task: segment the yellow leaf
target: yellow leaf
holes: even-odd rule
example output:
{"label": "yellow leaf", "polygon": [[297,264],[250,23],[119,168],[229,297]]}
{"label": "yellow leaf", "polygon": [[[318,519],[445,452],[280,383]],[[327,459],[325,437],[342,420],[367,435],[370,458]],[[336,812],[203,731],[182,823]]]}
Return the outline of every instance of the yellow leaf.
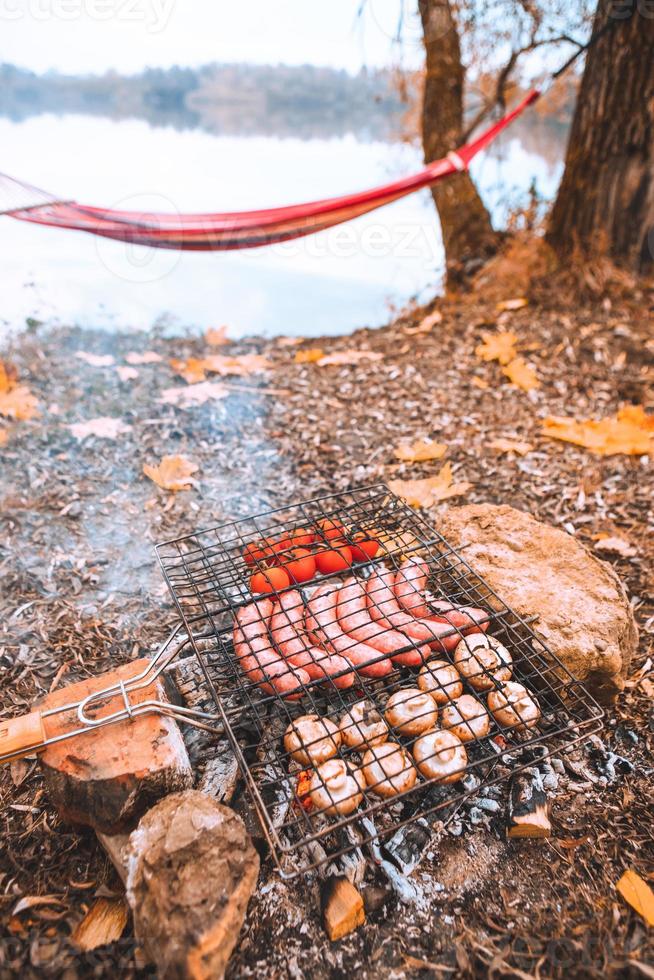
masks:
{"label": "yellow leaf", "polygon": [[527,306],[528,304],[528,298],[523,297],[506,300],[499,302],[496,307],[499,312],[509,311],[509,312],[518,310]]}
{"label": "yellow leaf", "polygon": [[642,406],[625,406],[618,411],[617,416],[598,420],[580,420],[564,417],[547,417],[543,423],[543,432],[547,437],[573,443],[600,455],[626,454],[631,455],[643,455],[651,453],[654,449],[654,417],[646,414]]}
{"label": "yellow leaf", "polygon": [[0,415],[20,420],[28,420],[38,414],[38,401],[26,385],[17,385],[9,390],[4,392],[0,391]]}
{"label": "yellow leaf", "polygon": [[397,459],[407,462],[420,462],[442,458],[448,448],[445,444],[437,443],[432,443],[420,440],[418,440],[410,445],[401,445],[394,450],[394,454]]}
{"label": "yellow leaf", "polygon": [[209,400],[216,400],[226,398],[230,391],[224,384],[217,382],[205,381],[199,383],[172,387],[164,390],[160,401],[167,404],[178,405],[183,408],[196,404],[202,404]]}
{"label": "yellow leaf", "polygon": [[246,354],[237,356],[209,355],[201,360],[207,373],[216,373],[223,376],[233,375],[238,376],[245,376],[255,373],[261,373],[270,369],[272,365],[263,355],[255,354]]}
{"label": "yellow leaf", "polygon": [[321,357],[318,362],[319,366],[334,365],[355,365],[364,360],[378,361],[384,357],[381,353],[364,350],[350,349],[342,351],[337,351],[331,354]]}
{"label": "yellow leaf", "polygon": [[103,945],[115,942],[120,938],[127,924],[128,916],[128,910],[124,898],[98,898],[72,933],[71,940],[79,949],[85,952],[93,950]]}
{"label": "yellow leaf", "polygon": [[174,491],[189,489],[196,482],[191,475],[199,469],[196,464],[180,455],[165,455],[158,465],[143,464],[143,470],[144,474],[163,489]]}
{"label": "yellow leaf", "polygon": [[18,375],[16,368],[1,360],[0,361],[0,394],[5,393],[9,391],[17,385]]}
{"label": "yellow leaf", "polygon": [[485,390],[490,387],[489,383],[485,380],[481,378],[476,376],[472,376],[471,381],[473,385],[481,390]]}
{"label": "yellow leaf", "polygon": [[126,355],[125,359],[128,364],[135,365],[142,365],[160,362],[164,359],[159,354],[154,351],[146,351],[144,352],[130,352]]}
{"label": "yellow leaf", "polygon": [[389,481],[389,487],[391,491],[401,497],[411,506],[428,508],[443,500],[466,493],[471,486],[471,483],[453,483],[451,464],[447,462],[436,476],[423,479],[401,481],[403,480]]}
{"label": "yellow leaf", "polygon": [[114,365],[114,358],[110,355],[99,355],[82,351],[76,351],[75,355],[78,359],[82,360],[92,367],[108,367]]}
{"label": "yellow leaf", "polygon": [[294,358],[295,363],[301,364],[306,363],[312,363],[320,361],[324,354],[323,348],[309,348],[303,350],[297,351]]}
{"label": "yellow leaf", "polygon": [[490,447],[495,449],[502,453],[508,453],[513,452],[521,456],[523,456],[532,451],[534,447],[529,443],[500,437],[489,443]]}
{"label": "yellow leaf", "polygon": [[174,358],[170,360],[170,365],[176,373],[180,375],[190,384],[200,382],[206,380],[206,370],[204,360],[195,358],[181,359]]}
{"label": "yellow leaf", "polygon": [[101,417],[84,422],[74,423],[69,426],[72,433],[77,439],[82,440],[89,436],[113,439],[120,435],[130,431],[131,427],[119,418],[109,417]]}
{"label": "yellow leaf", "polygon": [[205,341],[211,346],[222,346],[228,342],[227,333],[227,326],[222,326],[217,328],[209,328],[205,334]]}
{"label": "yellow leaf", "polygon": [[649,926],[654,926],[654,893],[648,884],[632,869],[628,869],[622,876],[615,887],[622,896],[643,918]]}
{"label": "yellow leaf", "polygon": [[505,366],[502,369],[503,374],[515,385],[526,391],[539,387],[540,383],[536,374],[532,366],[521,357],[516,357]]}
{"label": "yellow leaf", "polygon": [[515,347],[517,340],[516,335],[510,332],[499,332],[494,334],[488,333],[481,333],[484,343],[479,345],[475,349],[476,355],[485,361],[497,360],[501,364],[507,364],[515,358],[517,353]]}
{"label": "yellow leaf", "polygon": [[439,311],[435,311],[423,319],[420,323],[413,327],[404,327],[404,333],[408,335],[420,335],[430,333],[434,326],[442,323],[443,317],[442,313]]}

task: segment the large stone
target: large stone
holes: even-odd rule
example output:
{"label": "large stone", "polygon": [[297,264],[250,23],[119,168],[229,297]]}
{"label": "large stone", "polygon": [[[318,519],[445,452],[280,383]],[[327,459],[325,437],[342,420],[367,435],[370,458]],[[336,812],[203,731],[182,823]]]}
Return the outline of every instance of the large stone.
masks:
{"label": "large stone", "polygon": [[506,603],[523,616],[538,616],[532,628],[577,679],[581,680],[600,701],[607,702],[620,692],[638,641],[638,631],[624,587],[612,567],[598,559],[571,535],[536,520],[528,514],[510,507],[484,504],[450,508],[442,516],[438,529],[454,547],[466,546],[465,559]]}
{"label": "large stone", "polygon": [[[105,834],[117,834],[133,829],[142,813],[168,793],[192,786],[194,777],[180,729],[175,721],[158,713],[148,713],[102,727],[89,729],[78,736],[51,744],[38,756],[48,794],[63,819],[88,825]],[[59,689],[48,695],[40,705],[42,710],[73,704],[93,693],[121,681],[127,682],[145,670],[149,662],[144,658],[121,666],[112,671]],[[51,738],[80,727],[75,709],[44,717],[46,735]],[[168,692],[164,678],[162,674],[154,682],[129,693],[130,703],[135,706],[149,700],[168,701]],[[96,719],[124,709],[123,697],[119,694],[104,700],[99,707],[89,708],[89,713]]]}
{"label": "large stone", "polygon": [[220,980],[238,937],[258,875],[259,859],[242,822],[234,812],[202,793],[193,790],[174,794],[162,800],[145,815],[130,836],[127,851],[127,897],[133,912],[136,936],[156,966],[159,977],[189,980]]}

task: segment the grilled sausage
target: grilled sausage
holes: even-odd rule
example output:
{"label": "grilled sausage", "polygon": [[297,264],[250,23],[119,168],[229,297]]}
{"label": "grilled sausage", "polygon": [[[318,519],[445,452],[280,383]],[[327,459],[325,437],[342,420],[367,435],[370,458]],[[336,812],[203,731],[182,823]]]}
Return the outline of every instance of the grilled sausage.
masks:
{"label": "grilled sausage", "polygon": [[363,676],[378,677],[388,674],[393,668],[392,662],[381,654],[379,650],[344,633],[337,617],[337,602],[339,587],[332,584],[319,588],[307,603],[305,619],[306,628],[316,640],[347,659]]}
{"label": "grilled sausage", "polygon": [[303,668],[294,668],[273,648],[268,633],[268,625],[272,613],[273,603],[268,599],[262,599],[242,607],[236,613],[233,633],[234,651],[241,668],[249,679],[267,693],[276,693],[295,701],[302,696],[304,686],[310,682],[309,674]]}
{"label": "grilled sausage", "polygon": [[409,666],[420,666],[427,660],[430,654],[429,647],[423,644],[418,647],[405,633],[394,629],[388,629],[381,624],[372,620],[367,604],[365,583],[352,578],[347,580],[339,592],[337,602],[337,615],[341,628],[352,637],[371,646],[390,657],[394,663]]}
{"label": "grilled sausage", "polygon": [[305,607],[302,595],[298,590],[291,590],[280,595],[273,608],[271,620],[271,635],[274,645],[294,667],[304,668],[312,680],[330,680],[336,687],[344,689],[352,686],[355,679],[350,662],[341,655],[331,655],[324,649],[310,643],[306,637],[300,632],[304,626]]}

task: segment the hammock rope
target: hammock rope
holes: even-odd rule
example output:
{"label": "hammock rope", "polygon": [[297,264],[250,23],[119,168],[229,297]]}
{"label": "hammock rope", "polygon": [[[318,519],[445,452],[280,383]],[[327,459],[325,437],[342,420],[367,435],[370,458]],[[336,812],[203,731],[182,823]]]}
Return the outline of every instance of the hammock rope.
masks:
{"label": "hammock rope", "polygon": [[0,213],[25,222],[81,231],[144,246],[176,249],[213,251],[249,248],[283,242],[318,232],[368,213],[468,168],[473,158],[484,149],[541,94],[539,89],[532,89],[518,105],[474,139],[413,175],[379,187],[349,195],[271,209],[222,213],[201,213],[181,214],[153,212],[142,213],[93,207],[57,197],[7,175],[0,174]]}

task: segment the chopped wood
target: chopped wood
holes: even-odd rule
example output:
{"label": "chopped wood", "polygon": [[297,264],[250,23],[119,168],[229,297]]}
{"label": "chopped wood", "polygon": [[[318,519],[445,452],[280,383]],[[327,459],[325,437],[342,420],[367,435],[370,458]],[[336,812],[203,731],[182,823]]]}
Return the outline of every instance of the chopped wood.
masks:
{"label": "chopped wood", "polygon": [[552,830],[549,814],[548,798],[542,784],[542,778],[536,769],[528,769],[513,775],[510,782],[507,833],[508,838],[549,838]]}
{"label": "chopped wood", "polygon": [[339,940],[356,929],[365,922],[365,911],[363,897],[345,876],[335,876],[327,879],[323,886],[321,897],[323,925],[331,941]]}
{"label": "chopped wood", "polygon": [[126,902],[123,897],[115,898],[100,897],[91,907],[71,935],[71,941],[79,949],[84,952],[93,950],[103,945],[117,941],[121,936],[127,924],[129,914]]}

